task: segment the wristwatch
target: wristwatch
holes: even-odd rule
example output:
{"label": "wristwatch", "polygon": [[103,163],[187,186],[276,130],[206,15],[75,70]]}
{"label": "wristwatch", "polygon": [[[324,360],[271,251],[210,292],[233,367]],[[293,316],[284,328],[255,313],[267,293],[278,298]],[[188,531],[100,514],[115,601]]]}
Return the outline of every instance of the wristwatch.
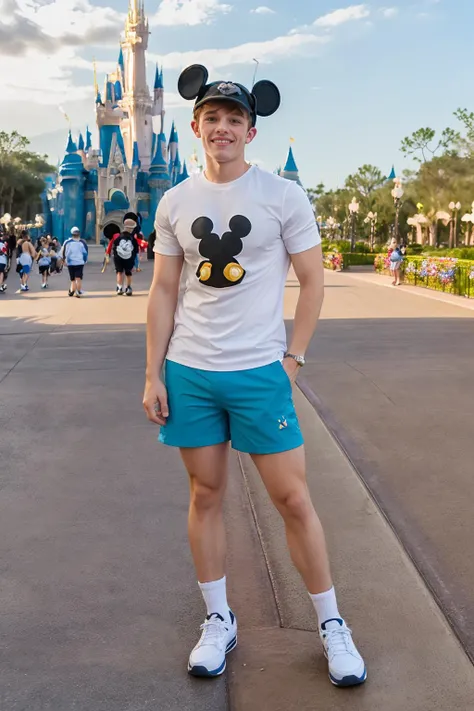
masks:
{"label": "wristwatch", "polygon": [[304,356],[302,355],[297,355],[287,352],[286,352],[284,356],[286,358],[291,358],[296,361],[299,366],[302,367],[305,365],[306,361]]}

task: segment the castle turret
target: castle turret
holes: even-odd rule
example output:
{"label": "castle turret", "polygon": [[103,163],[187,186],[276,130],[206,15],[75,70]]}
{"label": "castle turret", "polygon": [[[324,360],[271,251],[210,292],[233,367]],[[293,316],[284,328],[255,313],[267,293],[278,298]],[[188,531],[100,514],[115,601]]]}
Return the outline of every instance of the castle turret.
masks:
{"label": "castle turret", "polygon": [[296,181],[301,187],[302,185],[299,177],[299,173],[298,168],[296,164],[291,146],[290,146],[286,163],[284,169],[280,173],[281,177],[286,179]]}
{"label": "castle turret", "polygon": [[146,51],[148,47],[149,31],[149,26],[145,15],[143,3],[138,0],[129,0],[129,9],[126,23],[125,36],[122,46],[124,61],[124,88],[125,92],[121,103],[126,117],[123,122],[123,133],[127,158],[130,165],[133,158],[133,144],[137,142],[143,170],[148,172],[152,157],[152,136],[153,132],[152,113],[153,102],[148,87],[146,77]]}
{"label": "castle turret", "polygon": [[170,174],[174,166],[174,164],[178,150],[178,136],[174,121],[173,121],[171,129],[169,141],[168,146],[169,162]]}
{"label": "castle turret", "polygon": [[59,173],[61,182],[61,191],[62,193],[61,208],[63,216],[62,225],[58,235],[62,242],[68,237],[73,226],[77,226],[83,233],[85,225],[85,184],[86,172],[83,164],[81,155],[77,153],[77,147],[72,140],[70,131],[65,155],[60,167]]}
{"label": "castle turret", "polygon": [[86,135],[85,152],[87,153],[92,147],[92,135],[90,131],[88,125],[86,128]]}
{"label": "castle turret", "polygon": [[189,176],[187,169],[186,161],[183,162],[183,167],[182,171],[178,176],[175,184],[178,184],[182,182],[188,178]]}
{"label": "castle turret", "polygon": [[148,182],[150,190],[150,201],[149,220],[147,226],[150,232],[153,228],[154,219],[158,205],[163,195],[171,186],[171,184],[166,161],[163,155],[160,138],[159,136],[156,149],[150,169],[150,176]]}
{"label": "castle turret", "polygon": [[154,93],[153,116],[157,116],[160,117],[160,125],[159,129],[160,133],[164,131],[164,118],[165,118],[164,101],[163,70],[160,71],[157,64],[155,74]]}

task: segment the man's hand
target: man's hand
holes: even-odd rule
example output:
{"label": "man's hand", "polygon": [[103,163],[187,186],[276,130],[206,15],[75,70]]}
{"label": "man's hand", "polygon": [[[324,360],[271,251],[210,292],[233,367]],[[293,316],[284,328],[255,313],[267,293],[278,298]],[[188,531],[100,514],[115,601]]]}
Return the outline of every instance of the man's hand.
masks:
{"label": "man's hand", "polygon": [[286,357],[283,361],[283,367],[293,385],[295,383],[301,366],[292,358]]}
{"label": "man's hand", "polygon": [[167,391],[163,382],[159,379],[152,381],[146,381],[143,401],[143,405],[148,418],[152,422],[161,426],[165,425],[169,414]]}

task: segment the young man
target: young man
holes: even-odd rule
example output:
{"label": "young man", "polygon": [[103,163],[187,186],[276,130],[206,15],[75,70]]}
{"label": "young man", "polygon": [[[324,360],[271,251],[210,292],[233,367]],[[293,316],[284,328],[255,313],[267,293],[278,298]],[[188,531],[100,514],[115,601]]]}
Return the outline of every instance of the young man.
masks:
{"label": "young man", "polygon": [[[306,482],[303,441],[293,403],[291,390],[316,326],[323,299],[323,268],[319,233],[309,201],[303,190],[296,184],[245,163],[244,148],[256,137],[256,115],[268,116],[276,111],[281,100],[277,88],[269,82],[258,82],[251,91],[231,82],[207,84],[207,71],[196,64],[183,72],[177,85],[183,98],[196,99],[192,126],[195,136],[201,139],[206,156],[206,170],[165,193],[157,210],[154,278],[149,296],[147,366],[144,406],[149,420],[161,426],[160,441],[179,448],[190,479],[189,538],[199,583],[208,612],[199,641],[191,653],[187,671],[196,676],[217,676],[225,670],[225,656],[237,643],[237,622],[227,603],[225,569],[225,533],[222,510],[230,442],[234,448],[250,454],[274,503],[284,520],[290,552],[314,602],[332,683],[343,687],[365,682],[365,665],[338,610],[322,528],[311,501]],[[283,307],[285,280],[291,262],[301,286],[290,347],[286,349]]]}
{"label": "young man", "polygon": [[[139,250],[139,245],[136,233],[138,222],[138,217],[133,213],[127,213],[124,218],[123,231],[112,238],[107,248],[106,253],[108,258],[112,252],[114,260],[114,264],[117,277],[116,293],[119,297],[124,294],[131,297],[133,293],[132,286],[132,276],[136,258]],[[126,287],[124,290],[124,273],[126,278]]]}
{"label": "young man", "polygon": [[36,256],[36,252],[28,232],[23,232],[18,243],[18,264],[20,268],[19,272],[21,281],[20,286],[20,292],[25,292],[29,291],[28,281],[31,270],[33,264],[33,260]]}
{"label": "young man", "polygon": [[73,227],[71,230],[71,238],[65,241],[60,253],[60,258],[64,260],[68,268],[70,279],[70,287],[68,293],[70,297],[76,296],[79,299],[83,294],[82,285],[84,266],[87,262],[88,256],[88,247],[86,242],[81,237],[79,227]]}

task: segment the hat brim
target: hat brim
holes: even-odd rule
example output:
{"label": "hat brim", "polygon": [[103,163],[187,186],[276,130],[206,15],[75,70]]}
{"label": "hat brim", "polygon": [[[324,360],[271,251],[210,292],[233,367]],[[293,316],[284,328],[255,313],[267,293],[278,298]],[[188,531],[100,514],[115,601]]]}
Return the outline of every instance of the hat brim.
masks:
{"label": "hat brim", "polygon": [[220,95],[216,96],[211,96],[205,97],[199,101],[195,103],[194,107],[194,111],[195,111],[205,104],[212,102],[224,102],[231,103],[237,106],[245,111],[250,117],[252,121],[252,125],[255,125],[256,117],[254,113],[252,113],[248,105],[248,103],[240,99],[236,96],[229,96]]}

